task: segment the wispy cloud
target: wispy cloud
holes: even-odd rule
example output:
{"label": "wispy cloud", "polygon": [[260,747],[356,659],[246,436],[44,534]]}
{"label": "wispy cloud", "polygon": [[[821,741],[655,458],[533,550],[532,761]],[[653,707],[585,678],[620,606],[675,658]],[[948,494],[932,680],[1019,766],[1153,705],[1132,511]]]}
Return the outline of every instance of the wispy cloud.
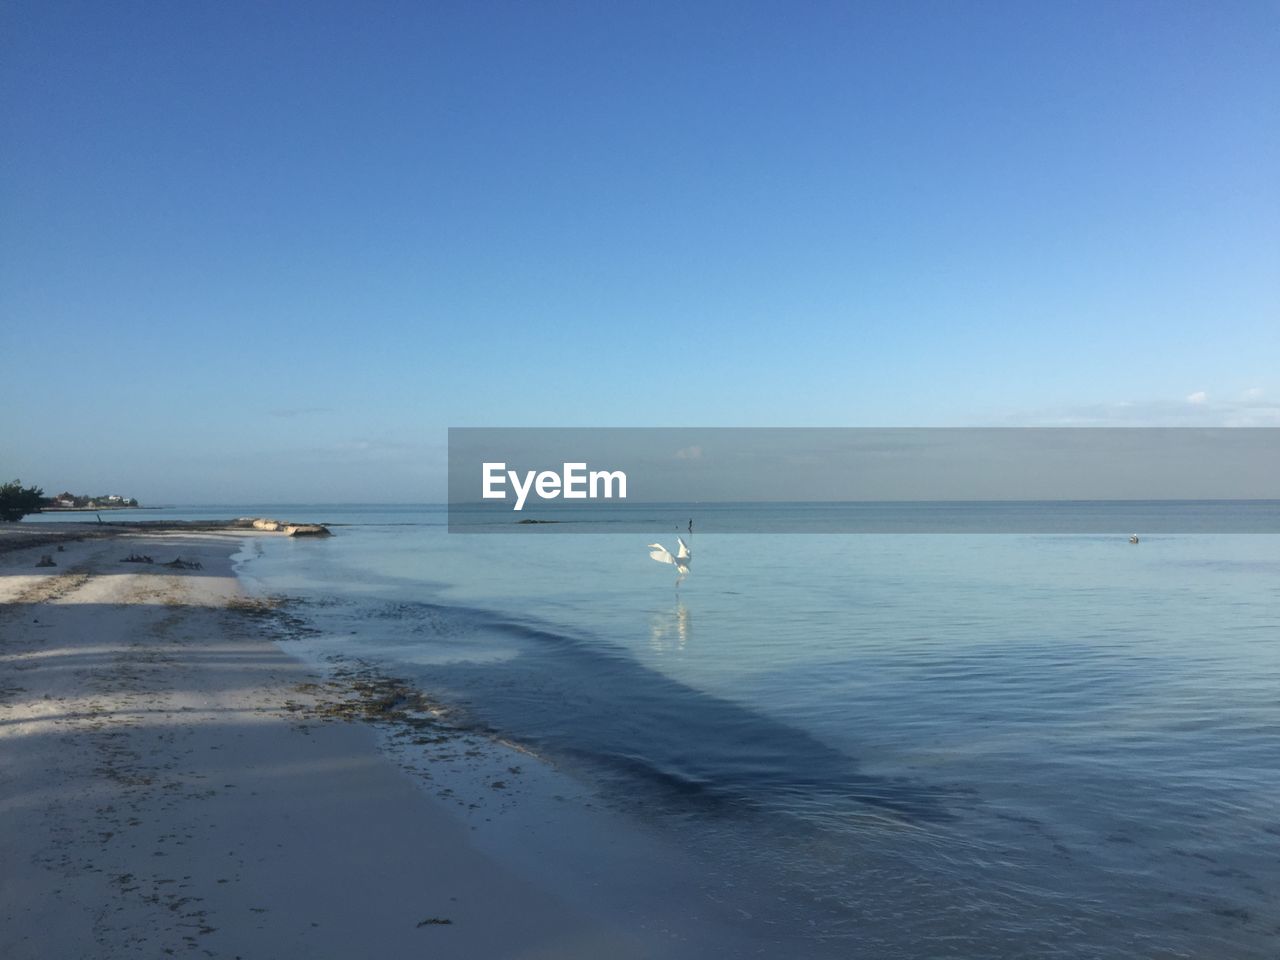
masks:
{"label": "wispy cloud", "polygon": [[1208,394],[1204,391],[1197,391],[1190,394],[1186,397],[1186,402],[1195,405],[1203,405],[1207,403],[1208,399]]}

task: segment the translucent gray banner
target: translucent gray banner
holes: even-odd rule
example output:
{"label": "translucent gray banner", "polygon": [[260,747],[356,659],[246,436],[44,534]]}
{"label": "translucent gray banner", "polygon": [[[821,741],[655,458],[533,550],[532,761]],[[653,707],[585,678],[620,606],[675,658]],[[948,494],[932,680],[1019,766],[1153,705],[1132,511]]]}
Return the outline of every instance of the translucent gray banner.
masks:
{"label": "translucent gray banner", "polygon": [[449,432],[449,531],[460,533],[552,533],[665,532],[692,524],[701,532],[778,533],[1280,533],[1280,428],[452,428]]}

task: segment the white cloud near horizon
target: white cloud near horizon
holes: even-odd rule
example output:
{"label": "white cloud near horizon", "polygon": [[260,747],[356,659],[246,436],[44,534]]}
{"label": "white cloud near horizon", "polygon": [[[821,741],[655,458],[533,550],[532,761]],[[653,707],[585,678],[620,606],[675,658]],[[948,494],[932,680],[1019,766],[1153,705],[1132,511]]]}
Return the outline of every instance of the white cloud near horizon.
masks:
{"label": "white cloud near horizon", "polygon": [[1182,400],[1130,400],[1027,411],[1017,411],[1003,417],[1001,426],[1071,427],[1280,427],[1280,402],[1270,399],[1261,387],[1252,387],[1242,392],[1237,399],[1215,400],[1204,390],[1191,393]]}

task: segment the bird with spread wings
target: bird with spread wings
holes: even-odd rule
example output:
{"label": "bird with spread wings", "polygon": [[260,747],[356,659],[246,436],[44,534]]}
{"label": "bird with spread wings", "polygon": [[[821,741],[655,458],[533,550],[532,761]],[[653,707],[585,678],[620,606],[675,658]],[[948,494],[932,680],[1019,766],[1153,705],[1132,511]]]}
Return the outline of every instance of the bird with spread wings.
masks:
{"label": "bird with spread wings", "polygon": [[692,551],[681,538],[677,537],[678,549],[675,556],[659,543],[649,544],[650,556],[655,561],[674,565],[682,578],[688,574],[692,558]]}

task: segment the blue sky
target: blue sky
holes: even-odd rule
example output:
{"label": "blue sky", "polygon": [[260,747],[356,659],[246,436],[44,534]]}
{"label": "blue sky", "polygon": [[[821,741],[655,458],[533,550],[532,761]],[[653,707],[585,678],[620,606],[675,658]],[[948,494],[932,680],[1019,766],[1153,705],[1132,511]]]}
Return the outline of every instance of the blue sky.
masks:
{"label": "blue sky", "polygon": [[1096,423],[1280,423],[1280,5],[1260,3],[712,3],[98,4],[0,3],[0,315],[8,334],[0,360],[0,473],[60,489],[118,489],[149,502],[438,499],[448,425],[934,425]]}

